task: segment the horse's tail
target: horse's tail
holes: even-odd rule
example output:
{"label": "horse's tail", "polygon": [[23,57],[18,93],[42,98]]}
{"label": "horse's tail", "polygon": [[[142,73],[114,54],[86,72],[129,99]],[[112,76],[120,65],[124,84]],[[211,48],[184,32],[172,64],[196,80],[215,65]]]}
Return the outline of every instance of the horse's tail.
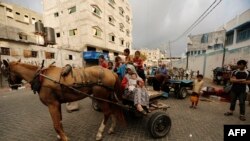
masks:
{"label": "horse's tail", "polygon": [[[119,102],[117,103],[122,104],[122,97],[123,93],[121,87],[121,83],[119,78],[117,74],[115,74],[116,80],[114,88],[114,91],[117,96],[119,100]],[[115,106],[114,110],[114,114],[116,117],[116,118],[118,121],[119,122],[123,125],[126,125],[126,121],[124,115],[123,108],[118,106]]]}

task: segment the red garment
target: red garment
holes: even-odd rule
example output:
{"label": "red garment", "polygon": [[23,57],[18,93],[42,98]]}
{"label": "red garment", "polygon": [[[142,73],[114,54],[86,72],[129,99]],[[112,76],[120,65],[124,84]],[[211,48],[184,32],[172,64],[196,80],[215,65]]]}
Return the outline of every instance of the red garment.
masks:
{"label": "red garment", "polygon": [[124,91],[127,85],[128,81],[129,80],[125,77],[123,77],[121,84],[122,90]]}
{"label": "red garment", "polygon": [[140,57],[138,58],[133,58],[133,63],[134,63],[136,68],[139,69],[143,69],[143,61]]}
{"label": "red garment", "polygon": [[108,63],[105,61],[102,62],[101,61],[99,65],[103,67],[104,68],[108,68]]}

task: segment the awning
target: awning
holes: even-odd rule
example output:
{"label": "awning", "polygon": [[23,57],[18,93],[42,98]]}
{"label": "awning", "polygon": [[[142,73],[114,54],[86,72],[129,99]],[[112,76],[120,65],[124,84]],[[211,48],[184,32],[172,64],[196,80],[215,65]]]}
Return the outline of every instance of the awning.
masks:
{"label": "awning", "polygon": [[105,59],[108,60],[109,60],[109,56],[108,53],[99,52],[93,51],[85,51],[87,52],[83,52],[83,59],[99,59],[100,54],[101,55],[104,55]]}

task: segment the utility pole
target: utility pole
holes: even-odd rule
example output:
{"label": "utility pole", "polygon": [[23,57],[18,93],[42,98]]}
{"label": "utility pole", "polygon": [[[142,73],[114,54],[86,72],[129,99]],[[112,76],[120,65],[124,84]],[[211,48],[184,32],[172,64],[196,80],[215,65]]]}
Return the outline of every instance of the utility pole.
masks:
{"label": "utility pole", "polygon": [[186,70],[188,70],[188,66],[189,56],[189,51],[187,51],[186,54],[187,59],[186,60]]}
{"label": "utility pole", "polygon": [[2,78],[2,71],[1,66],[3,62],[2,63],[1,53],[2,55],[1,46],[0,49],[0,87],[3,87]]}
{"label": "utility pole", "polygon": [[172,58],[171,53],[170,40],[169,42],[169,48],[170,60],[170,66],[172,69]]}
{"label": "utility pole", "polygon": [[225,55],[226,49],[224,45],[225,44],[222,44],[223,48],[223,52],[222,65],[222,69],[224,67]]}

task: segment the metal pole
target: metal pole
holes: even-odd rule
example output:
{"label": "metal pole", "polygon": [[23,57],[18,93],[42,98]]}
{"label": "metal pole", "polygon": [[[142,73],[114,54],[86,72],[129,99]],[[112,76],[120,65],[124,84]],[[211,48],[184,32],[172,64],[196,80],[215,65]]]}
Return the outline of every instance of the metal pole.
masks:
{"label": "metal pole", "polygon": [[189,56],[189,51],[186,52],[187,57],[186,62],[186,70],[188,70],[188,66]]}
{"label": "metal pole", "polygon": [[2,78],[2,71],[1,66],[2,64],[3,63],[1,57],[2,51],[1,50],[1,46],[0,48],[0,60],[2,63],[1,62],[0,67],[0,87],[3,87]]}
{"label": "metal pole", "polygon": [[224,67],[225,55],[226,49],[224,45],[222,43],[223,47],[223,52],[222,65],[222,69]]}
{"label": "metal pole", "polygon": [[169,47],[170,59],[170,66],[172,69],[172,58],[171,53],[170,40],[169,42]]}

